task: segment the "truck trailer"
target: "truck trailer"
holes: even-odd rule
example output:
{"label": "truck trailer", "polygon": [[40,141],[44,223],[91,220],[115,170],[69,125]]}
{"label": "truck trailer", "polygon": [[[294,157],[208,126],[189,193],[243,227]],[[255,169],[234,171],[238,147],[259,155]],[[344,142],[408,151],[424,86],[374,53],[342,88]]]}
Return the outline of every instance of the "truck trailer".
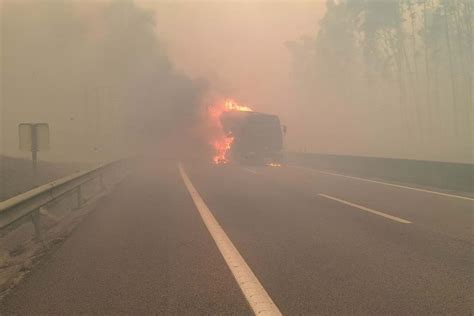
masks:
{"label": "truck trailer", "polygon": [[230,111],[224,113],[221,117],[221,122],[225,133],[233,138],[233,142],[229,153],[229,157],[231,161],[244,164],[253,164],[260,165],[277,164],[281,163],[282,158],[283,140],[283,129],[278,116],[270,114],[247,111]]}

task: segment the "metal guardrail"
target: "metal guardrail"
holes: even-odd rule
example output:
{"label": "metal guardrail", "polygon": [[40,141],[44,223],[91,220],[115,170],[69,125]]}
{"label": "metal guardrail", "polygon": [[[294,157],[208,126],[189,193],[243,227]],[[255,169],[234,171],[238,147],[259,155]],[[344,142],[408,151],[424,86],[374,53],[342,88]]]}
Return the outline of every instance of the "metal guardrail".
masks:
{"label": "metal guardrail", "polygon": [[35,232],[37,239],[42,240],[42,234],[39,221],[39,209],[47,204],[72,191],[76,191],[77,195],[77,203],[79,208],[83,204],[82,185],[96,179],[99,179],[101,190],[105,190],[103,178],[105,172],[117,165],[125,160],[120,160],[109,163],[102,164],[92,169],[75,173],[65,177],[40,186],[31,190],[4,201],[0,203],[0,230],[25,217],[30,216],[35,228]]}

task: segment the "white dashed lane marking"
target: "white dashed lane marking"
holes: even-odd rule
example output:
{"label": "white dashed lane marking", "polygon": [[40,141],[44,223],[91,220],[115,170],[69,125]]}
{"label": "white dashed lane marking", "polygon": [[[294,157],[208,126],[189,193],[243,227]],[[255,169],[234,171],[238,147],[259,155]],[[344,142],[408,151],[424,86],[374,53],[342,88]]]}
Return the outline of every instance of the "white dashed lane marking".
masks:
{"label": "white dashed lane marking", "polygon": [[387,218],[394,221],[406,224],[410,224],[411,222],[407,220],[391,215],[375,210],[371,209],[367,207],[363,206],[353,203],[334,197],[324,194],[318,194],[318,195],[338,202],[344,204],[354,207],[367,212]]}

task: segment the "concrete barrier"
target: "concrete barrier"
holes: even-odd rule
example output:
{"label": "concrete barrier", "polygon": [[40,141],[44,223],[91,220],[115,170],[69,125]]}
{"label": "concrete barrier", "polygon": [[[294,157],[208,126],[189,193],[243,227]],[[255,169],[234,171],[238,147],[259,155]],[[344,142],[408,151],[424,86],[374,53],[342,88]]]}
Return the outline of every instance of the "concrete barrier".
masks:
{"label": "concrete barrier", "polygon": [[309,153],[292,153],[290,152],[286,154],[288,163],[317,169],[322,169],[335,171],[349,175],[371,178],[383,179],[398,182],[409,183],[448,190],[474,193],[474,164],[414,160],[355,156]]}

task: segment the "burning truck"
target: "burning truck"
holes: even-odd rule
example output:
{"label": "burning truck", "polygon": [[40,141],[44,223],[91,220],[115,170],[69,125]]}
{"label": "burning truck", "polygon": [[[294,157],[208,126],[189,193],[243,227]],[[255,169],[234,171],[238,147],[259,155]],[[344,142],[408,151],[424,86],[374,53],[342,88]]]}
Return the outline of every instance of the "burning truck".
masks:
{"label": "burning truck", "polygon": [[213,143],[216,151],[213,162],[217,164],[226,163],[230,161],[245,164],[255,164],[276,166],[280,164],[282,158],[283,140],[283,135],[286,128],[281,124],[278,116],[270,114],[255,112],[248,107],[239,105],[233,101],[226,101],[221,109],[214,115],[221,130],[221,136]]}

